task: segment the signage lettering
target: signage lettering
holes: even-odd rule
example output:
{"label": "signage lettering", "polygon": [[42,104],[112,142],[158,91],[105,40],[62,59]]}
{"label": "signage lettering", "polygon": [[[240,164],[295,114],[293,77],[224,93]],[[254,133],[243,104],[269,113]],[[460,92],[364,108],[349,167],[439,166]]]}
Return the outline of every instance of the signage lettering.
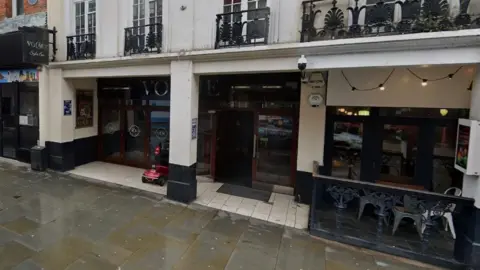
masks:
{"label": "signage lettering", "polygon": [[48,44],[43,44],[42,42],[36,41],[37,42],[33,41],[27,41],[27,46],[31,48],[42,50],[46,49],[47,47],[48,49]]}
{"label": "signage lettering", "polygon": [[163,81],[164,86],[163,90],[161,86],[162,82],[160,81],[152,81],[154,80],[149,81],[143,80],[142,83],[144,87],[144,89],[145,93],[148,97],[152,91],[153,92],[156,93],[154,94],[161,97],[167,95],[169,92],[168,82]]}
{"label": "signage lettering", "polygon": [[25,44],[24,47],[25,50],[24,55],[24,61],[29,63],[44,64],[48,63],[49,49],[48,35],[40,32],[30,33],[32,32],[24,33]]}

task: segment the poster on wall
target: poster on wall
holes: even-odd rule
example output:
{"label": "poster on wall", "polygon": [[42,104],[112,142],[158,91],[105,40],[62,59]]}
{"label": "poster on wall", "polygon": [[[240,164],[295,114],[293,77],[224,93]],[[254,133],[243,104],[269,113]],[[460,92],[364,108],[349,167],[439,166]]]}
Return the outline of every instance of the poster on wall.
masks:
{"label": "poster on wall", "polygon": [[456,159],[455,164],[459,166],[465,170],[467,169],[468,157],[469,142],[470,136],[470,128],[469,126],[459,125],[458,128],[457,146],[456,151]]}
{"label": "poster on wall", "polygon": [[76,129],[80,128],[91,127],[93,126],[93,91],[81,91],[77,90],[76,97]]}
{"label": "poster on wall", "polygon": [[38,70],[36,69],[22,69],[20,70],[0,70],[0,83],[25,82],[38,82]]}
{"label": "poster on wall", "polygon": [[198,120],[199,119],[196,118],[192,119],[192,127],[191,134],[192,132],[191,136],[192,140],[193,140],[197,139],[198,127]]}
{"label": "poster on wall", "polygon": [[454,165],[456,169],[461,171],[467,175],[479,175],[480,171],[479,165],[480,159],[477,158],[479,151],[478,146],[480,146],[478,142],[480,139],[479,134],[480,136],[479,128],[480,122],[474,120],[464,119],[459,119],[457,131],[457,135]]}

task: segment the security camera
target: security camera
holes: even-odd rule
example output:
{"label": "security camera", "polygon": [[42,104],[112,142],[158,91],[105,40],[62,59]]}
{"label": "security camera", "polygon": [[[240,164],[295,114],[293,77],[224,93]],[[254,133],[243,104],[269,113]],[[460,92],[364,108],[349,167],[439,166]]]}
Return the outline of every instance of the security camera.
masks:
{"label": "security camera", "polygon": [[298,69],[303,72],[307,67],[307,60],[305,56],[304,55],[300,55],[302,56],[298,59]]}

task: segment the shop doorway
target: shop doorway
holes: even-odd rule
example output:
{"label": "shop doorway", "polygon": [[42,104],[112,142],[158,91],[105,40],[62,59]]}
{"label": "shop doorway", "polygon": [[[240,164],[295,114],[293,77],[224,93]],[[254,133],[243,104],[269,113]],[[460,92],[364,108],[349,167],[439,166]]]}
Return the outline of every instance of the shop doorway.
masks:
{"label": "shop doorway", "polygon": [[252,177],[255,148],[254,119],[254,113],[250,111],[223,111],[218,114],[216,146],[216,173],[215,178],[219,181],[234,184],[242,185],[252,187]]}
{"label": "shop doorway", "polygon": [[0,130],[0,156],[15,159],[17,158],[18,140],[18,130],[17,125],[18,113],[16,108],[18,103],[18,85],[15,83],[10,83],[6,84],[0,84],[0,96],[1,100],[0,105],[0,109],[1,113],[0,118],[1,125]]}
{"label": "shop doorway", "polygon": [[[300,78],[298,73],[278,73],[274,74],[256,74],[209,76],[201,76],[200,81],[199,120],[199,134],[197,163],[202,165],[197,174],[208,174],[217,181],[245,186],[269,191],[276,190],[282,190],[289,192],[295,181],[297,152],[298,119],[300,100]],[[277,186],[288,187],[277,189]]]}
{"label": "shop doorway", "polygon": [[17,160],[28,163],[30,162],[30,149],[38,143],[39,136],[38,99],[38,82],[28,81],[30,82],[8,83],[0,84],[0,156]]}
{"label": "shop doorway", "polygon": [[296,117],[289,111],[283,112],[265,112],[249,110],[227,110],[218,112],[216,118],[216,133],[215,175],[216,181],[271,190],[273,185],[286,186],[292,186],[296,167],[296,146],[297,128]]}
{"label": "shop doorway", "polygon": [[169,151],[169,121],[170,115],[169,110],[170,100],[168,79],[156,78],[124,78],[113,81],[109,80],[100,80],[99,85],[99,149],[98,149],[100,160],[113,163],[143,168],[150,168],[154,163],[154,153],[157,146],[164,151]]}

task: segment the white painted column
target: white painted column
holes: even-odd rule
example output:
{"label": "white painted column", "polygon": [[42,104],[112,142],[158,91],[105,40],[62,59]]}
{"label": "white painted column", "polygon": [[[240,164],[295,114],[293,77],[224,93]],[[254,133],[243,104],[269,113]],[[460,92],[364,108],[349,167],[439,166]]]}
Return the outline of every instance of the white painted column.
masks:
{"label": "white painted column", "polygon": [[[49,167],[55,170],[63,171],[67,171],[74,168],[74,149],[73,145],[75,130],[74,112],[75,108],[75,91],[71,84],[66,81],[63,77],[61,69],[50,69],[48,79],[49,94],[48,107],[48,136],[44,139],[49,155]],[[64,101],[69,99],[72,103],[72,115],[64,115]]]}
{"label": "white painted column", "polygon": [[43,66],[39,73],[39,132],[39,146],[45,146],[45,142],[48,138],[49,122],[49,70],[47,66]]}
{"label": "white painted column", "polygon": [[[480,180],[478,176],[464,175],[463,180],[462,192],[463,196],[475,199],[475,204],[476,208],[480,208]],[[480,120],[480,66],[477,65],[476,72],[473,82],[471,94],[470,115],[470,119],[476,120]]]}
{"label": "white painted column", "polygon": [[[462,196],[472,198],[475,200],[474,207],[462,207],[459,215],[455,216],[456,220],[455,224],[462,224],[464,225],[455,227],[456,235],[455,251],[454,253],[457,260],[463,261],[473,267],[470,269],[480,269],[480,262],[478,254],[480,254],[480,236],[478,233],[480,226],[480,181],[479,177],[474,176],[464,175],[462,189]],[[479,65],[477,65],[476,72],[473,82],[471,94],[470,119],[476,120],[480,120],[480,72]]]}
{"label": "white painted column", "polygon": [[[323,166],[324,147],[326,112],[325,100],[319,107],[312,107],[309,103],[309,97],[313,94],[321,94],[325,99],[326,93],[326,83],[318,85],[317,82],[314,88],[311,84],[301,83],[300,107],[299,120],[298,142],[297,161],[297,167],[295,187],[294,191],[296,200],[302,203],[311,203],[313,184],[312,180],[313,165],[313,161],[318,161],[321,166]],[[328,79],[323,77],[318,72],[312,80],[319,81]]]}
{"label": "white painted column", "polygon": [[167,192],[167,197],[171,199],[187,203],[190,202],[196,198],[196,172],[198,125],[198,103],[199,95],[198,78],[193,73],[193,61],[175,61],[171,63],[171,94],[170,117],[170,125],[169,180]]}

